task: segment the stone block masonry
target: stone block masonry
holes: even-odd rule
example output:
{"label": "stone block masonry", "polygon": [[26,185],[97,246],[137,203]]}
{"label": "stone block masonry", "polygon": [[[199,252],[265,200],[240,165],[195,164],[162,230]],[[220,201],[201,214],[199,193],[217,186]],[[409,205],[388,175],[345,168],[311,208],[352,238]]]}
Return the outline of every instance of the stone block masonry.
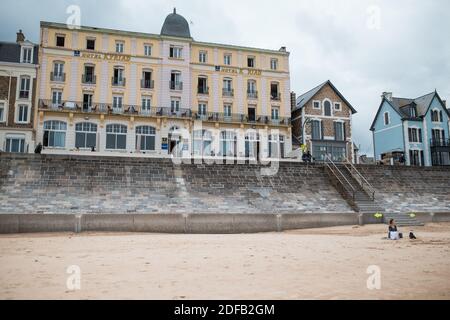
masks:
{"label": "stone block masonry", "polygon": [[[354,212],[331,184],[322,166],[290,162],[281,162],[277,174],[270,176],[260,176],[262,165],[214,164],[188,164],[176,165],[169,159],[128,158],[50,155],[26,155],[1,153],[0,158],[0,213],[37,214],[251,214],[349,213]],[[389,212],[450,212],[450,168],[418,168],[371,166],[360,166],[359,168],[375,188],[377,201]]]}

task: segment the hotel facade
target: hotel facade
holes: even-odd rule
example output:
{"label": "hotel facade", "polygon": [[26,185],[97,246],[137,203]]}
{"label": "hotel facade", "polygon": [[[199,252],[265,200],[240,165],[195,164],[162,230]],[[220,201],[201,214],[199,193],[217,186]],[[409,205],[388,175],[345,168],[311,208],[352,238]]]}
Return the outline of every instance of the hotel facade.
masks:
{"label": "hotel facade", "polygon": [[271,158],[285,157],[291,151],[290,92],[289,54],[283,46],[280,50],[267,50],[195,41],[191,36],[187,21],[175,11],[165,19],[160,35],[85,27],[71,29],[65,24],[41,22],[41,38],[39,50],[38,103],[36,114],[36,143],[41,142],[44,147],[44,153],[88,153],[111,154],[122,153],[144,155],[167,156],[175,153],[179,156],[218,156]]}

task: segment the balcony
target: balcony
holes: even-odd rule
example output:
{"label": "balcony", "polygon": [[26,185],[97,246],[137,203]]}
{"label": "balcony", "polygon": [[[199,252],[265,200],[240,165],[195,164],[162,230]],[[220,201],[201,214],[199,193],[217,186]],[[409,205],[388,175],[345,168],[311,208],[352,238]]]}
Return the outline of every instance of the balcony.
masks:
{"label": "balcony", "polygon": [[271,100],[274,101],[279,101],[281,100],[281,96],[280,93],[278,93],[272,92],[271,95]]}
{"label": "balcony", "polygon": [[66,73],[57,73],[51,72],[50,76],[50,80],[53,82],[65,82],[66,75],[64,74]]}
{"label": "balcony", "polygon": [[234,89],[228,88],[223,88],[222,93],[224,98],[225,97],[233,97],[234,95]]}
{"label": "balcony", "polygon": [[430,139],[430,147],[436,149],[440,149],[444,151],[444,152],[449,151],[450,153],[450,139]]}
{"label": "balcony", "polygon": [[19,93],[19,98],[22,99],[29,99],[29,95],[30,95],[28,90],[20,90]]}
{"label": "balcony", "polygon": [[154,89],[154,80],[149,80],[141,79],[141,89]]}
{"label": "balcony", "polygon": [[197,93],[200,95],[208,95],[209,93],[209,87],[198,87]]}
{"label": "balcony", "polygon": [[183,90],[183,82],[177,81],[179,82],[175,81],[171,81],[170,84],[170,90],[179,90],[179,91]]}
{"label": "balcony", "polygon": [[112,82],[111,80],[112,86],[119,87],[125,87],[126,83],[126,78],[120,78],[112,77]]}
{"label": "balcony", "polygon": [[247,98],[250,99],[257,99],[258,97],[258,91],[247,91]]}
{"label": "balcony", "polygon": [[121,107],[116,107],[111,103],[95,103],[87,104],[82,102],[62,101],[55,104],[50,100],[44,100],[40,99],[38,104],[39,110],[46,111],[52,111],[78,113],[106,114],[115,115],[113,114],[124,115],[150,117],[162,117],[188,119],[199,120],[212,122],[241,123],[257,125],[289,126],[292,119],[285,117],[281,117],[272,120],[270,116],[263,116],[259,115],[251,116],[244,114],[230,114],[214,112],[201,113],[195,112],[188,108],[182,108],[175,110],[169,107],[143,107],[140,105],[121,105]]}
{"label": "balcony", "polygon": [[92,84],[90,85],[96,84],[96,76],[92,74],[83,74],[81,80],[82,84]]}

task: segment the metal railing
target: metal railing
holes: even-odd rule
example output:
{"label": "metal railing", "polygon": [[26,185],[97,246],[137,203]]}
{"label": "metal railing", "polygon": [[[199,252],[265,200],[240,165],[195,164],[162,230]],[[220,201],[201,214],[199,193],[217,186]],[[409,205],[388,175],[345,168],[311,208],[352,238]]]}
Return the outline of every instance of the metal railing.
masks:
{"label": "metal railing", "polygon": [[50,80],[54,82],[65,82],[66,74],[64,73],[60,73],[54,74],[56,73],[52,72],[50,74]]}
{"label": "metal railing", "polygon": [[29,95],[29,91],[27,90],[20,90],[19,93],[19,98],[22,99],[28,99],[30,94]]}
{"label": "metal railing", "polygon": [[122,104],[120,108],[111,103],[86,103],[78,101],[66,101],[54,102],[51,100],[40,99],[38,104],[39,108],[44,110],[65,111],[87,113],[121,114],[160,117],[190,118],[194,120],[198,120],[216,122],[229,122],[255,124],[263,124],[281,126],[289,126],[291,122],[291,118],[285,117],[281,117],[272,120],[270,116],[258,116],[253,117],[245,114],[230,114],[215,112],[207,112],[203,114],[195,112],[188,108],[184,108],[174,109],[170,107],[151,107],[139,105],[126,105]]}
{"label": "metal railing", "polygon": [[281,97],[280,93],[271,93],[271,100],[278,101],[282,100],[281,99]]}
{"label": "metal railing", "polygon": [[201,87],[197,87],[197,93],[200,94],[205,94],[205,95],[209,94],[209,87],[205,87],[199,86]]}
{"label": "metal railing", "polygon": [[171,81],[170,84],[170,90],[183,90],[183,82],[179,81],[178,82],[174,81]]}
{"label": "metal railing", "polygon": [[234,89],[223,88],[222,93],[223,96],[226,97],[233,97],[234,95]]}
{"label": "metal railing", "polygon": [[83,74],[82,77],[81,82],[84,84],[96,84],[96,76],[92,74]]}
{"label": "metal railing", "polygon": [[116,86],[125,87],[126,83],[126,78],[120,78],[112,77],[111,81],[112,85],[112,86]]}
{"label": "metal railing", "polygon": [[359,183],[362,189],[367,192],[367,194],[372,197],[370,198],[375,201],[375,189],[367,180],[357,169],[353,164],[353,163],[346,158],[342,163],[350,173],[355,180],[355,181]]}
{"label": "metal railing", "polygon": [[154,80],[149,80],[141,79],[141,88],[144,89],[154,89]]}
{"label": "metal railing", "polygon": [[450,147],[450,139],[430,139],[430,147]]}
{"label": "metal railing", "polygon": [[258,91],[247,91],[247,98],[252,99],[257,99],[258,97]]}
{"label": "metal railing", "polygon": [[[347,178],[332,160],[329,155],[325,155],[325,157],[324,162],[326,166],[333,175],[339,182],[345,191],[349,192],[351,195],[352,200],[355,201],[355,198],[356,190],[354,187]],[[350,188],[348,190],[346,186]]]}

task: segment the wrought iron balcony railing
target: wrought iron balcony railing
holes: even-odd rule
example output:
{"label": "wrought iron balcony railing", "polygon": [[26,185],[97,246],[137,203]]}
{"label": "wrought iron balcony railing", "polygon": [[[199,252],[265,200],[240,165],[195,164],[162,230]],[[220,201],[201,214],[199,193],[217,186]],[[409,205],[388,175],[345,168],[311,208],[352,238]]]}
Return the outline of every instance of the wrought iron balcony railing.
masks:
{"label": "wrought iron balcony railing", "polygon": [[111,103],[90,103],[63,101],[59,102],[54,102],[51,100],[40,100],[39,101],[39,110],[49,110],[65,112],[94,113],[109,114],[136,115],[154,117],[170,117],[215,122],[242,123],[266,125],[289,126],[292,120],[287,117],[280,117],[277,119],[273,119],[269,116],[264,116],[258,115],[254,116],[243,114],[231,114],[216,112],[210,112],[202,113],[194,112],[190,109],[184,108],[175,109],[170,107],[152,107],[137,105],[115,105]]}
{"label": "wrought iron balcony railing", "polygon": [[197,88],[197,93],[200,94],[206,95],[209,94],[209,87],[203,87],[201,86]]}
{"label": "wrought iron balcony railing", "polygon": [[154,80],[149,80],[141,79],[141,88],[144,89],[154,89]]}
{"label": "wrought iron balcony railing", "polygon": [[258,97],[258,91],[247,91],[247,97],[250,99],[257,99]]}
{"label": "wrought iron balcony railing", "polygon": [[183,82],[181,82],[171,81],[170,84],[170,90],[183,90]]}
{"label": "wrought iron balcony railing", "polygon": [[450,147],[450,139],[431,139],[430,142],[430,146],[433,147]]}
{"label": "wrought iron balcony railing", "polygon": [[22,99],[28,99],[30,95],[28,90],[20,90],[19,93],[19,98]]}
{"label": "wrought iron balcony railing", "polygon": [[112,77],[111,82],[113,87],[114,86],[121,87],[125,87],[126,83],[126,78],[120,78]]}
{"label": "wrought iron balcony railing", "polygon": [[278,101],[282,100],[281,99],[281,97],[280,93],[271,93],[271,100]]}
{"label": "wrought iron balcony railing", "polygon": [[82,77],[81,82],[84,84],[96,84],[96,76],[92,74],[83,74]]}
{"label": "wrought iron balcony railing", "polygon": [[53,82],[65,82],[66,74],[64,73],[57,73],[51,72],[50,75],[50,80]]}
{"label": "wrought iron balcony railing", "polygon": [[233,97],[234,95],[234,89],[227,88],[223,88],[222,93],[224,97]]}

